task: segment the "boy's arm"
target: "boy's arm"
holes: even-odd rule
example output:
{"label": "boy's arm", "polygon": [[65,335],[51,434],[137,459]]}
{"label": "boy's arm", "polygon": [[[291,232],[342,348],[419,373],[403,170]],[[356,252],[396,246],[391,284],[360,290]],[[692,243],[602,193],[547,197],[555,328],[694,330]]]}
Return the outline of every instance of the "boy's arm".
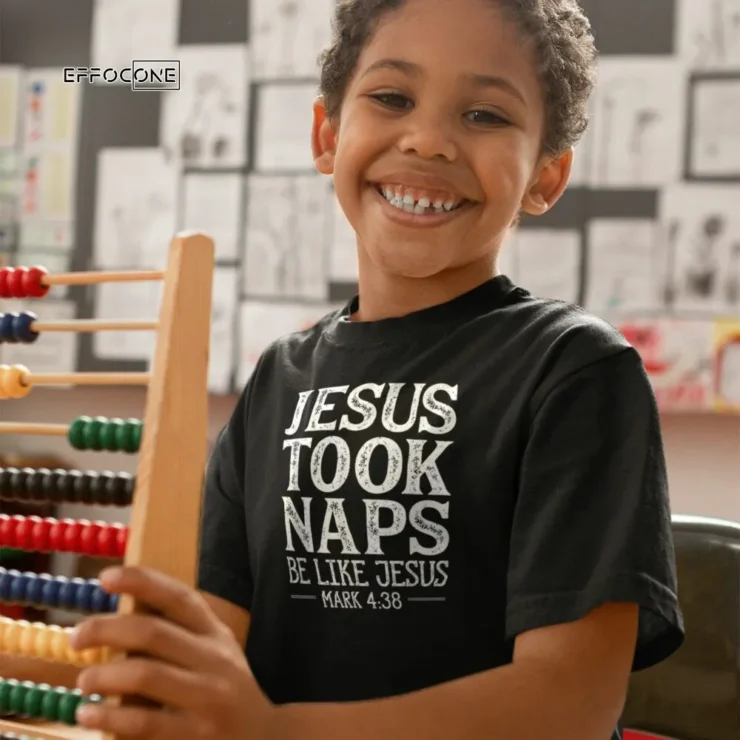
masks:
{"label": "boy's arm", "polygon": [[610,740],[616,727],[624,705],[637,632],[637,606],[629,604],[608,603],[577,622],[534,630],[517,637],[513,664],[399,697],[358,703],[289,705],[276,711],[272,740],[375,740],[573,740]]}

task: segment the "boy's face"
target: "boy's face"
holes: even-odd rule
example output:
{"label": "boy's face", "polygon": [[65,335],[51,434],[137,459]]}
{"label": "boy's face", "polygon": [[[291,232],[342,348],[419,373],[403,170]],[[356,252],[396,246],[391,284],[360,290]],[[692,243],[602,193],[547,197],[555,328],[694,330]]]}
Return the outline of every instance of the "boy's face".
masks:
{"label": "boy's face", "polygon": [[491,266],[502,240],[522,209],[538,216],[561,195],[570,172],[570,155],[557,159],[541,156],[545,110],[532,51],[524,44],[516,26],[505,19],[490,0],[408,0],[399,11],[386,14],[363,52],[344,99],[339,123],[327,121],[321,103],[316,103],[313,145],[318,170],[333,175],[337,197],[358,238],[361,265],[386,274],[422,278],[477,264]]}

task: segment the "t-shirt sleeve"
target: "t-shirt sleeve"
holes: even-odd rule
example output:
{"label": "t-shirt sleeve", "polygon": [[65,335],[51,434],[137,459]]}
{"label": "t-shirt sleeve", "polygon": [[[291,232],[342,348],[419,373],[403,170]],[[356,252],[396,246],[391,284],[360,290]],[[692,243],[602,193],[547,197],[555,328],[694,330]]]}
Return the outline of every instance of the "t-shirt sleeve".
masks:
{"label": "t-shirt sleeve", "polygon": [[243,462],[246,446],[246,407],[248,390],[245,389],[229,421],[220,434],[210,457],[206,472],[203,498],[199,560],[198,587],[201,591],[215,595],[247,610],[251,608],[253,583],[249,559],[244,500]]}
{"label": "t-shirt sleeve", "polygon": [[640,670],[664,660],[683,642],[683,622],[677,599],[677,583],[665,463],[657,405],[640,357],[629,347],[569,374],[536,400],[520,473],[520,483],[513,521],[508,574],[507,631],[509,638],[533,629],[575,621],[606,602],[625,602],[639,604],[639,631],[633,670]]}

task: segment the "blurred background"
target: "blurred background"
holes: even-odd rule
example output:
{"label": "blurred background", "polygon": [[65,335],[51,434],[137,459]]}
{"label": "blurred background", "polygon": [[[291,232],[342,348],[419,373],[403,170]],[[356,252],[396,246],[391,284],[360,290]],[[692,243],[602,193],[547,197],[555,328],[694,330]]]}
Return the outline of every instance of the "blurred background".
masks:
{"label": "blurred background", "polygon": [[[161,269],[172,233],[185,228],[203,229],[215,238],[217,250],[210,377],[212,439],[224,424],[261,350],[276,336],[306,326],[354,294],[356,272],[353,237],[333,197],[331,181],[314,173],[310,150],[311,105],[317,90],[316,56],[328,39],[333,0],[0,0],[0,264],[44,265],[54,272],[72,270]],[[660,404],[674,513],[740,522],[740,0],[581,0],[593,24],[602,59],[589,132],[577,148],[573,180],[561,202],[544,218],[525,221],[503,252],[502,271],[535,294],[574,301],[617,326],[642,355]],[[0,346],[0,362],[26,365],[36,372],[145,369],[154,337],[142,333],[83,335],[53,333],[34,345]],[[44,303],[1,302],[0,311],[36,310],[41,318],[155,318],[159,299],[157,284],[113,284],[83,289],[55,289]],[[0,404],[0,420],[68,423],[79,414],[141,417],[145,393],[136,389],[35,389],[27,399]],[[136,458],[72,451],[62,438],[0,437],[0,456],[7,464],[135,471]],[[711,734],[707,721],[679,738],[740,738],[739,674],[726,667],[740,664],[740,569],[731,557],[717,581],[718,593],[734,594],[723,608],[732,633],[720,632],[728,683],[720,693],[729,708],[729,734]],[[179,63],[179,90],[135,91],[121,84],[94,84],[65,82],[64,68],[124,69],[134,60]],[[122,521],[126,512],[66,506],[55,514]],[[721,541],[721,551],[736,552],[733,530],[721,529],[699,535],[701,543]],[[96,570],[60,555],[47,567],[78,574]],[[696,693],[683,682],[678,695]]]}

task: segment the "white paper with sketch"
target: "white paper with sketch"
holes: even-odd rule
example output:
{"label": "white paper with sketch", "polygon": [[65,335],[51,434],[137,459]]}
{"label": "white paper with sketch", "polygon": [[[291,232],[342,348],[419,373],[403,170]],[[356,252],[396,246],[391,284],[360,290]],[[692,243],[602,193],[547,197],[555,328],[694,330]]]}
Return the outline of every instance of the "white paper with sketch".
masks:
{"label": "white paper with sketch", "polygon": [[258,94],[256,131],[255,160],[256,169],[261,172],[311,172],[315,170],[311,148],[311,133],[313,117],[313,105],[317,92],[315,83],[305,84],[270,84],[259,88]]}
{"label": "white paper with sketch", "polygon": [[330,245],[330,238],[333,221],[333,195],[330,179],[314,174],[294,176],[250,175],[248,181],[244,266],[244,293],[249,297],[276,297],[298,299],[325,300],[328,296]]}
{"label": "white paper with sketch", "polygon": [[677,0],[676,46],[679,58],[694,69],[708,69],[723,70],[740,68],[740,0]]}
{"label": "white paper with sketch", "polygon": [[211,323],[211,334],[208,375],[208,388],[211,393],[222,394],[229,393],[236,360],[235,353],[236,326],[239,290],[237,267],[217,267],[214,272]]}
{"label": "white paper with sketch", "polygon": [[21,101],[24,77],[22,68],[18,66],[0,65],[0,149],[16,147],[19,139],[21,116]]}
{"label": "white paper with sketch", "polygon": [[237,383],[241,387],[246,383],[260,356],[270,343],[279,337],[309,328],[330,312],[339,308],[339,304],[310,304],[246,301],[240,307],[239,329],[240,347],[237,374]]}
{"label": "white paper with sketch", "polygon": [[585,308],[598,315],[605,316],[636,314],[658,310],[663,304],[663,292],[659,230],[655,221],[644,219],[594,219],[588,225],[585,291]]}
{"label": "white paper with sketch", "polygon": [[94,0],[92,31],[91,65],[98,67],[129,68],[133,60],[177,60],[176,50],[179,26],[180,0]]}
{"label": "white paper with sketch", "polygon": [[[138,282],[125,282],[105,283],[95,286],[94,315],[98,319],[158,321],[163,287],[162,281],[142,281]],[[100,331],[93,334],[93,353],[97,358],[107,360],[134,360],[151,362],[156,344],[157,331],[143,330],[141,331]]]}
{"label": "white paper with sketch", "polygon": [[203,231],[214,240],[216,261],[233,261],[239,258],[242,251],[241,246],[244,198],[245,176],[239,173],[199,172],[185,175],[183,181],[183,201],[181,229]]}
{"label": "white paper with sketch", "polygon": [[97,267],[105,269],[162,269],[166,261],[170,242],[176,230],[178,171],[173,161],[167,159],[163,151],[155,148],[117,148],[101,150],[98,158],[97,191],[94,225],[93,262]]}
{"label": "white paper with sketch", "polygon": [[740,177],[740,73],[737,78],[729,79],[698,80],[694,90],[691,152],[689,170],[692,175],[701,177],[724,176]]}
{"label": "white paper with sketch", "polygon": [[249,37],[251,41],[253,65],[255,78],[259,80],[267,80],[293,78],[318,78],[318,56],[331,37],[331,21],[337,0],[255,0],[249,4]]}
{"label": "white paper with sketch", "polygon": [[62,68],[40,68],[27,70],[25,77],[22,114],[23,118],[23,135],[22,140],[23,150],[26,155],[53,150],[65,152],[76,161],[82,98],[82,86],[64,83]]}
{"label": "white paper with sketch", "polygon": [[686,124],[686,102],[687,74],[675,59],[644,57],[603,57],[599,63],[599,76],[593,99],[594,114],[591,133],[590,184],[595,187],[628,188],[652,188],[671,183],[681,178]]}
{"label": "white paper with sketch", "polygon": [[661,225],[668,237],[668,244],[673,266],[670,293],[676,311],[704,314],[732,313],[740,310],[740,196],[740,186],[677,185],[661,191],[659,214]]}
{"label": "white paper with sketch", "polygon": [[181,161],[183,166],[216,169],[244,167],[247,163],[247,130],[249,95],[248,57],[246,45],[179,46],[177,53],[180,63],[180,90],[163,92],[163,106],[160,121],[160,142],[169,155]]}
{"label": "white paper with sketch", "polygon": [[[43,333],[33,344],[0,344],[0,357],[4,364],[20,364],[29,367],[32,371],[42,373],[67,373],[74,372],[76,368],[79,335],[74,332],[61,332],[54,331]],[[14,312],[31,311],[37,315],[39,321],[68,321],[75,318],[77,304],[73,302],[48,298],[41,303],[30,301],[0,301],[0,311],[9,313]]]}
{"label": "white paper with sketch", "polygon": [[581,236],[578,231],[565,229],[525,229],[519,228],[513,234],[505,248],[511,252],[509,259],[515,260],[516,281],[520,286],[538,297],[576,302],[579,297],[581,253]]}
{"label": "white paper with sketch", "polygon": [[358,278],[357,247],[356,235],[351,225],[347,219],[335,195],[332,192],[332,211],[334,217],[330,250],[329,269],[329,280],[338,283],[356,283]]}

